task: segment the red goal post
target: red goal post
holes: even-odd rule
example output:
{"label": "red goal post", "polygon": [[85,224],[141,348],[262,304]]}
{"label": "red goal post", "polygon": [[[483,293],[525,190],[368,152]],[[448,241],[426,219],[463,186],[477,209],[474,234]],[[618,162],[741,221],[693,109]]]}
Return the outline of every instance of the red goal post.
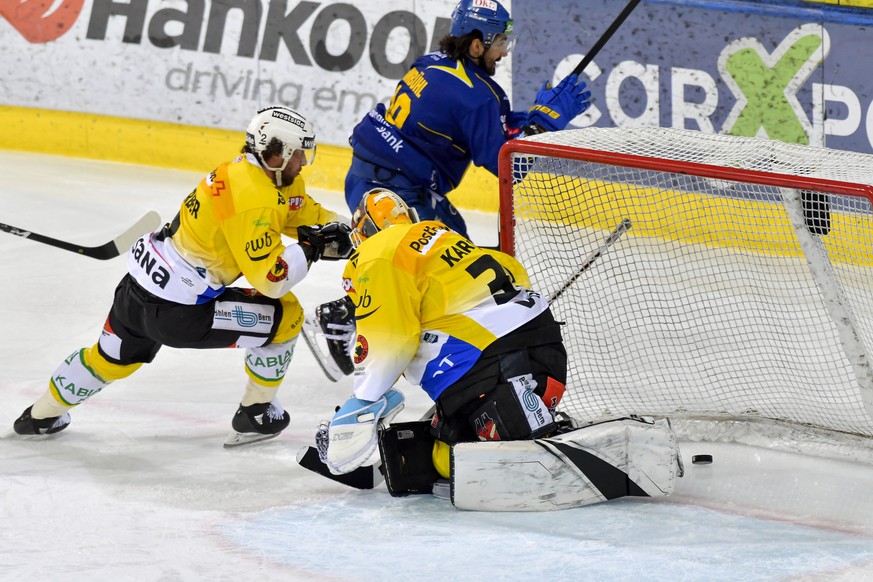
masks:
{"label": "red goal post", "polygon": [[[549,296],[566,287],[551,304],[558,320],[565,321],[564,338],[569,357],[568,395],[562,403],[564,411],[583,421],[635,414],[691,418],[769,420],[873,437],[873,156],[758,139],[661,128],[594,128],[550,133],[506,143],[499,158],[501,247],[526,265],[534,288]],[[585,272],[574,278],[584,260],[599,248],[602,252]],[[624,221],[631,227],[618,238],[613,230]],[[614,243],[603,245],[612,232]]]}

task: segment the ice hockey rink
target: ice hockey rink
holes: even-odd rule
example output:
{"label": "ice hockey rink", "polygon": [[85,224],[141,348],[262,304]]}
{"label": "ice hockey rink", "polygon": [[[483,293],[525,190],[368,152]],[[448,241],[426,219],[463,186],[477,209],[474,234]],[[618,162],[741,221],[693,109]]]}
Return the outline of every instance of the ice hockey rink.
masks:
{"label": "ice hockey rink", "polygon": [[[245,383],[241,351],[161,350],[156,360],[73,411],[71,427],[52,438],[28,441],[11,434],[12,421],[42,392],[55,366],[73,351],[96,341],[118,280],[125,273],[125,258],[98,261],[0,232],[0,321],[0,496],[0,580],[350,580],[632,580],[783,581],[873,579],[873,479],[841,463],[788,456],[766,457],[766,465],[740,462],[732,449],[683,442],[683,459],[695,452],[713,453],[713,465],[689,466],[673,497],[659,500],[623,499],[582,508],[544,513],[458,512],[447,501],[427,496],[391,498],[383,485],[371,491],[355,491],[303,470],[294,460],[299,448],[312,442],[315,426],[350,394],[351,381],[328,382],[301,341],[278,397],[291,415],[291,426],[275,440],[232,451],[221,447]],[[105,243],[153,208],[169,221],[202,175],[196,173],[4,151],[0,155],[0,222],[89,246]],[[295,291],[306,309],[340,296],[339,263],[318,263]],[[494,245],[496,218],[466,212],[475,242]],[[408,404],[397,420],[416,420],[430,405],[423,391],[403,385]],[[345,211],[340,193],[312,192],[326,206]],[[818,485],[828,475],[828,496]],[[812,517],[811,506],[826,507]]]}

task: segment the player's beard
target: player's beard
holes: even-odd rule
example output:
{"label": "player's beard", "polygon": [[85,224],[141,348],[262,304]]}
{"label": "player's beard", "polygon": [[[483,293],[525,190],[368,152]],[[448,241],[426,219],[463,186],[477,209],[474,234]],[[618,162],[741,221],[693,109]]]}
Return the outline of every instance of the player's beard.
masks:
{"label": "player's beard", "polygon": [[299,173],[299,169],[296,173],[292,173],[287,167],[286,169],[282,171],[282,187],[290,186],[294,181]]}
{"label": "player's beard", "polygon": [[494,76],[496,72],[497,61],[492,62],[489,66],[483,54],[483,56],[476,60],[479,62],[477,64],[490,76]]}

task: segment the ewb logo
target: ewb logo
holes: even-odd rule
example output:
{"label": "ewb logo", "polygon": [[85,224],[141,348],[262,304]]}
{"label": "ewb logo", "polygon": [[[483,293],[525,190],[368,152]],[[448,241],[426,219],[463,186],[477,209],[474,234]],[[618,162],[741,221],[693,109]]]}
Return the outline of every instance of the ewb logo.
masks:
{"label": "ewb logo", "polygon": [[74,25],[82,9],[85,0],[64,0],[54,10],[50,9],[57,3],[50,0],[0,0],[0,15],[4,18],[27,40],[32,43],[45,43],[55,40],[64,34]]}

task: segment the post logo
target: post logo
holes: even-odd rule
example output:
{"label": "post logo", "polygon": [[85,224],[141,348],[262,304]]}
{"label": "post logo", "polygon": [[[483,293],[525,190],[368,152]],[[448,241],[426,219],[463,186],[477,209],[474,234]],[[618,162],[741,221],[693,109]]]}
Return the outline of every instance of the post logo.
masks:
{"label": "post logo", "polygon": [[51,0],[0,0],[0,15],[5,19],[27,40],[32,43],[45,43],[55,40],[67,32],[76,21],[83,7],[84,0],[63,0],[56,8],[51,9],[58,2]]}

